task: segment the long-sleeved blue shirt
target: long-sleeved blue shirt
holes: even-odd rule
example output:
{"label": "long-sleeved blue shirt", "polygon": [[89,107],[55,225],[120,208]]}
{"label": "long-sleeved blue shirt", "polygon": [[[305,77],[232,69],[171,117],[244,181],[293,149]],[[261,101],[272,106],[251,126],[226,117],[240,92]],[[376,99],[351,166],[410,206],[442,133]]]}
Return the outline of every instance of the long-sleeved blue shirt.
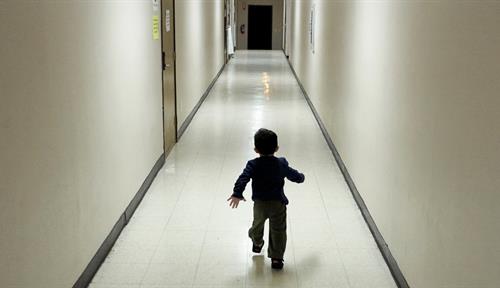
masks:
{"label": "long-sleeved blue shirt", "polygon": [[242,199],[243,197],[243,192],[248,182],[252,179],[252,200],[276,201],[280,201],[285,204],[288,204],[288,200],[284,193],[284,178],[297,183],[302,183],[306,177],[303,174],[290,167],[286,159],[273,156],[262,156],[249,161],[236,182],[233,191],[233,196]]}

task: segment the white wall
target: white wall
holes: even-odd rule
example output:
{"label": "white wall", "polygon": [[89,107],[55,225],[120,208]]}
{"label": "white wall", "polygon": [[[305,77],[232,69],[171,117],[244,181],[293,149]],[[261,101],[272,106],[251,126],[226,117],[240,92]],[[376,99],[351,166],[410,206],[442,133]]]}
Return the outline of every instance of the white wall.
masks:
{"label": "white wall", "polygon": [[292,28],[291,24],[292,18],[291,14],[292,0],[285,0],[284,2],[285,8],[284,23],[285,21],[284,29],[285,29],[283,42],[284,52],[286,56],[289,56],[290,50],[290,42],[292,34],[291,35]]}
{"label": "white wall", "polygon": [[224,64],[224,0],[190,0],[188,1],[175,1],[176,48],[177,109],[178,127],[180,127]]}
{"label": "white wall", "polygon": [[[248,49],[248,5],[269,5],[273,6],[272,41],[272,50],[282,50],[283,32],[283,10],[284,0],[236,0],[237,24],[237,41],[236,45],[237,49],[242,50]],[[245,25],[245,34],[240,33],[240,29],[241,25]],[[247,9],[242,9],[244,5]]]}
{"label": "white wall", "polygon": [[[500,282],[500,194],[498,190],[500,186],[500,80],[500,2],[408,1],[293,1],[290,59],[300,79],[321,116],[361,194],[411,287],[420,288],[473,287],[498,287]],[[314,54],[309,50],[308,27],[310,6],[316,2],[316,50]]]}
{"label": "white wall", "polygon": [[0,287],[19,288],[67,288],[73,285],[139,188],[162,152],[162,111],[160,41],[152,39],[152,1],[28,1],[8,0],[0,2],[0,267]]}

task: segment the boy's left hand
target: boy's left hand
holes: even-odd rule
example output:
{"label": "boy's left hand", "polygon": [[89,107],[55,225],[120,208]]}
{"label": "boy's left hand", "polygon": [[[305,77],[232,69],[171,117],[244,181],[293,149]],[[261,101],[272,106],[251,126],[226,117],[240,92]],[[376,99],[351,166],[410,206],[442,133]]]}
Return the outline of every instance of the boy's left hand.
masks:
{"label": "boy's left hand", "polygon": [[233,196],[230,197],[226,200],[231,202],[229,203],[230,207],[234,209],[235,208],[237,208],[239,203],[241,200],[246,201],[246,199],[244,198],[241,199]]}

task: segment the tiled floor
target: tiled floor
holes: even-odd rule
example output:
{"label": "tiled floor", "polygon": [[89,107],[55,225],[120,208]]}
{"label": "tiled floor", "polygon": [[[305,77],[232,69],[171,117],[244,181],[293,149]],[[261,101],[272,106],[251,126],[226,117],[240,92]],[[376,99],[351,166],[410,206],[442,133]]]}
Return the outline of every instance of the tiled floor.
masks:
{"label": "tiled floor", "polygon": [[[91,284],[91,288],[242,287],[296,287],[377,288],[396,287],[368,229],[349,191],[315,120],[281,52],[238,52],[228,65],[182,138],[171,153],[140,206]],[[264,254],[256,255],[251,253],[251,242],[246,236],[252,217],[252,201],[246,201],[233,211],[226,200],[232,192],[234,182],[248,160],[256,156],[253,151],[253,134],[260,126],[272,129],[278,134],[280,149],[277,155],[286,157],[291,165],[307,175],[304,184],[286,183],[285,190],[290,202],[288,209],[288,241],[284,271],[272,271],[269,260]],[[250,200],[249,184],[245,193]]]}

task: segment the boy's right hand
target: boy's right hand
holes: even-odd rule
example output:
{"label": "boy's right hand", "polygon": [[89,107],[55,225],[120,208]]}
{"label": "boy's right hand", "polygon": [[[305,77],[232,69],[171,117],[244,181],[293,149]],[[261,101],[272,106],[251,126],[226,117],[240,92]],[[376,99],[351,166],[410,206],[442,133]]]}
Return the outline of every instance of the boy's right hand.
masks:
{"label": "boy's right hand", "polygon": [[229,204],[232,209],[237,208],[239,203],[241,200],[246,201],[246,199],[244,198],[241,199],[233,196],[230,197],[226,200],[231,202]]}

